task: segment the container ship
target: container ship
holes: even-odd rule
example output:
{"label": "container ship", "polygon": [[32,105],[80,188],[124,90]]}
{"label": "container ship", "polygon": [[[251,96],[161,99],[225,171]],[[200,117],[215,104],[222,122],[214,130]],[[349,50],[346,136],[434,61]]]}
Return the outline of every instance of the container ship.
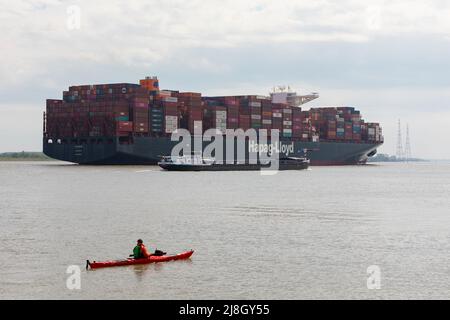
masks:
{"label": "container ship", "polygon": [[[79,164],[122,165],[157,164],[162,157],[171,155],[172,150],[179,142],[171,140],[171,135],[179,129],[185,129],[193,133],[214,128],[224,134],[229,129],[246,131],[250,129],[267,129],[269,133],[269,145],[271,129],[279,129],[279,138],[274,148],[285,157],[303,157],[307,150],[311,165],[346,165],[365,164],[368,158],[376,154],[376,150],[383,142],[382,129],[378,123],[363,121],[360,112],[353,107],[312,107],[307,110],[301,110],[304,104],[318,98],[318,94],[300,95],[281,87],[266,96],[252,95],[228,96],[204,96],[196,92],[182,92],[174,90],[160,90],[158,77],[146,77],[137,84],[123,83],[71,86],[63,92],[62,99],[47,99],[43,120],[43,153],[52,158]],[[207,147],[208,143],[202,142],[203,148]],[[246,141],[246,148],[253,147]]]}

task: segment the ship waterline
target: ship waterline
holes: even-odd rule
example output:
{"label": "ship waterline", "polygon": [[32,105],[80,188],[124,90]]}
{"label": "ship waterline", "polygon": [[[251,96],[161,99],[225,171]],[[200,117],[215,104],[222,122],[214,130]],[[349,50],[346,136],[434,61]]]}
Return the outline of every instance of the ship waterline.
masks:
{"label": "ship waterline", "polygon": [[[44,138],[43,145],[43,150],[46,155],[52,158],[73,163],[105,165],[137,165],[141,164],[156,165],[162,156],[171,155],[173,148],[180,142],[172,141],[170,137],[144,137],[135,136],[131,142],[117,137],[69,139],[60,141],[52,141]],[[375,155],[377,147],[382,144],[366,143],[328,142],[324,141],[316,142],[295,141],[281,138],[275,151],[284,151],[283,155],[291,157],[300,157],[305,155],[305,149],[312,165],[353,165],[366,163],[368,157]],[[246,142],[246,159],[248,159],[248,151],[255,146]],[[203,149],[208,146],[210,142],[203,142]],[[224,145],[224,155],[226,158],[226,149]]]}

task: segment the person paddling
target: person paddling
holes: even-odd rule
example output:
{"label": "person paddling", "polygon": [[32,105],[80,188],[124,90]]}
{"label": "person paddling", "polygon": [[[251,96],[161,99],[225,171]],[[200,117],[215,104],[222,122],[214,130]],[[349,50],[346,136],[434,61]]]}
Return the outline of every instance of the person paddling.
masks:
{"label": "person paddling", "polygon": [[142,239],[138,239],[137,241],[137,245],[134,247],[133,251],[133,255],[134,259],[138,259],[149,258],[151,255],[148,251],[146,247],[143,243],[143,241]]}

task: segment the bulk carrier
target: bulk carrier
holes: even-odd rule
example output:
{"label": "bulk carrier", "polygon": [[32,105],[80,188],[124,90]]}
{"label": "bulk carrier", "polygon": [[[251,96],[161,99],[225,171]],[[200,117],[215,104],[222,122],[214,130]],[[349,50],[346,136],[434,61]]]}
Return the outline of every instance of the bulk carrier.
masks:
{"label": "bulk carrier", "polygon": [[[312,107],[307,110],[302,110],[301,106],[318,98],[318,94],[300,95],[280,87],[268,96],[251,95],[203,97],[201,93],[159,89],[159,80],[155,77],[147,77],[136,84],[124,83],[70,86],[68,91],[63,91],[63,99],[48,99],[44,114],[43,133],[43,150],[46,155],[52,158],[73,163],[109,165],[122,164],[157,164],[163,156],[169,156],[178,141],[171,141],[171,134],[179,129],[186,129],[193,133],[213,128],[225,134],[227,129],[258,130],[279,130],[279,140],[272,145],[269,137],[268,144],[285,157],[303,157],[307,150],[311,165],[352,165],[365,163],[369,157],[375,155],[377,149],[383,142],[382,129],[378,123],[366,122],[362,119],[360,112],[353,107]],[[246,140],[245,148],[248,152],[253,146]],[[203,149],[210,143],[203,142]],[[222,153],[226,154],[225,146]]]}

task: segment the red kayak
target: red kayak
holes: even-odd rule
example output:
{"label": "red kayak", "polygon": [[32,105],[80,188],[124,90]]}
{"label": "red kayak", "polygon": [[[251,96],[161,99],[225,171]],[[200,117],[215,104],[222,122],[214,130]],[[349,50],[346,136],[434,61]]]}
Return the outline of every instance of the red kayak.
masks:
{"label": "red kayak", "polygon": [[194,252],[193,250],[175,255],[151,256],[149,258],[137,259],[130,258],[125,260],[121,260],[98,262],[90,262],[88,259],[86,267],[88,270],[89,266],[92,269],[111,267],[120,266],[134,265],[147,264],[153,263],[164,262],[176,260],[182,260],[190,258]]}

